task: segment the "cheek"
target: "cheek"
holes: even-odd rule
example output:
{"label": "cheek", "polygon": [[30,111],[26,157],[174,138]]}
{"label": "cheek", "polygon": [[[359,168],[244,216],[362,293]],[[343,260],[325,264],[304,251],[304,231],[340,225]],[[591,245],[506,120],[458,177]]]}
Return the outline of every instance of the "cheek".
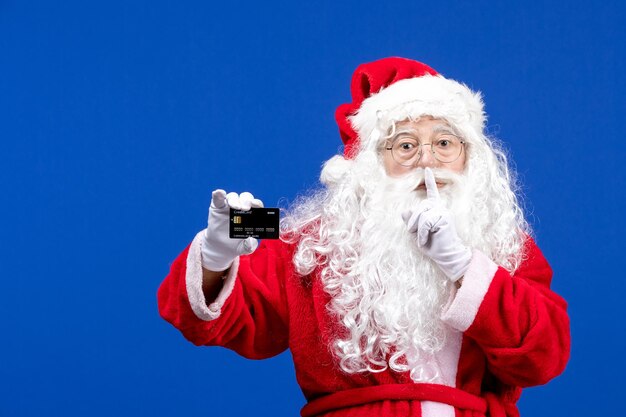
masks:
{"label": "cheek", "polygon": [[453,171],[460,174],[464,172],[466,158],[466,154],[465,149],[462,154],[459,158],[458,160],[451,164],[450,165],[452,166],[448,167]]}
{"label": "cheek", "polygon": [[383,159],[383,164],[387,175],[391,177],[398,177],[403,175],[406,173],[407,169],[394,162],[389,152],[385,152]]}

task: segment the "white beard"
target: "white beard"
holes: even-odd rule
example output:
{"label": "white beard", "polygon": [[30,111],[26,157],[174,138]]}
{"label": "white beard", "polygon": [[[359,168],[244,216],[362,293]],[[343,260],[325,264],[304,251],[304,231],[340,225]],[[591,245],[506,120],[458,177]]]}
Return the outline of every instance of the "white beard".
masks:
{"label": "white beard", "polygon": [[[382,178],[380,192],[374,194],[369,201],[362,201],[361,210],[356,213],[346,213],[358,230],[359,235],[355,243],[358,250],[358,260],[347,274],[326,281],[326,287],[333,296],[330,308],[341,320],[350,333],[345,339],[338,340],[336,347],[341,360],[342,367],[357,368],[365,366],[365,370],[374,371],[384,370],[388,366],[397,371],[410,371],[414,380],[435,377],[437,375],[426,375],[421,367],[429,356],[441,349],[445,343],[445,328],[440,318],[442,310],[450,295],[451,283],[434,263],[419,251],[414,234],[409,233],[401,215],[405,211],[416,208],[426,196],[425,190],[415,190],[417,184],[423,183],[423,170],[418,170],[400,179]],[[459,207],[467,207],[462,177],[449,174],[445,171],[435,171],[436,179],[444,178],[448,184],[440,190],[442,198],[454,212],[458,212],[459,229],[467,229],[467,211]],[[407,363],[407,356],[411,357],[412,367]],[[369,363],[361,363],[364,355]]]}
{"label": "white beard", "polygon": [[[440,317],[453,285],[432,261],[420,252],[413,235],[408,232],[400,214],[415,207],[427,196],[424,190],[415,190],[417,185],[423,182],[423,170],[415,170],[403,178],[388,178],[378,166],[362,154],[351,169],[352,177],[331,183],[328,190],[296,204],[294,211],[282,221],[283,232],[309,230],[298,235],[298,248],[293,258],[297,272],[306,275],[318,267],[325,291],[332,297],[328,310],[343,324],[345,331],[335,342],[333,348],[342,369],[349,373],[368,371],[380,372],[389,368],[399,372],[409,371],[414,381],[431,381],[438,376],[424,371],[432,355],[442,349],[445,343],[446,328]],[[457,232],[466,245],[483,250],[490,249],[483,232],[488,228],[492,213],[475,210],[473,185],[468,178],[442,170],[434,170],[435,177],[449,184],[440,189],[441,198],[454,215]]]}

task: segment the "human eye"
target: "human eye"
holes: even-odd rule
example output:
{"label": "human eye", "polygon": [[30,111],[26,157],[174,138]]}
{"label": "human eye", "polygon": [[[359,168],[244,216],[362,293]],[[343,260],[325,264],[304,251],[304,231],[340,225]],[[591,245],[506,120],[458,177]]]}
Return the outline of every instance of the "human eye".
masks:
{"label": "human eye", "polygon": [[416,147],[415,143],[410,141],[400,141],[398,144],[398,148],[404,151],[410,151]]}
{"label": "human eye", "polygon": [[436,146],[443,149],[453,147],[458,143],[458,139],[452,135],[444,135],[440,137],[439,137],[436,143]]}
{"label": "human eye", "polygon": [[417,140],[411,136],[407,135],[399,135],[394,142],[393,149],[399,154],[408,155],[413,154],[416,150],[418,148],[419,144]]}

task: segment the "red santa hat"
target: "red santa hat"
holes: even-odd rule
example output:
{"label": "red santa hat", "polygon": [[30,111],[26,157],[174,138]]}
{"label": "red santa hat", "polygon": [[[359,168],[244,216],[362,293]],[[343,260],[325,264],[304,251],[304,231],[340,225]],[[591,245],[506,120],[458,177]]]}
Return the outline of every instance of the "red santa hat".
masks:
{"label": "red santa hat", "polygon": [[473,91],[463,84],[444,77],[425,64],[412,60],[396,57],[391,57],[360,65],[353,74],[351,85],[352,102],[340,105],[335,114],[344,146],[344,154],[346,158],[353,158],[360,149],[374,148],[391,123],[425,115],[445,119],[456,127],[471,142],[472,138],[481,137],[485,121],[484,107],[480,93]]}

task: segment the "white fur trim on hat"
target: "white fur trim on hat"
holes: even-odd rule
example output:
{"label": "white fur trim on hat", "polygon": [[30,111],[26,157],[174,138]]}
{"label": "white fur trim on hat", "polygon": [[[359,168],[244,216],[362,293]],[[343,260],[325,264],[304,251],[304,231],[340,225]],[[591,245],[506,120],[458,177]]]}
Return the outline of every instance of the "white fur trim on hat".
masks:
{"label": "white fur trim on hat", "polygon": [[325,163],[321,172],[320,179],[321,183],[327,186],[331,186],[340,182],[350,171],[355,161],[346,159],[340,155],[336,155]]}
{"label": "white fur trim on hat", "polygon": [[350,117],[350,121],[360,140],[360,149],[375,149],[380,138],[385,135],[390,123],[426,115],[436,118],[444,118],[464,133],[474,133],[470,136],[480,135],[485,123],[484,107],[481,93],[473,91],[465,85],[456,81],[447,79],[440,75],[426,75],[398,81],[384,89],[364,100],[356,114]]}

